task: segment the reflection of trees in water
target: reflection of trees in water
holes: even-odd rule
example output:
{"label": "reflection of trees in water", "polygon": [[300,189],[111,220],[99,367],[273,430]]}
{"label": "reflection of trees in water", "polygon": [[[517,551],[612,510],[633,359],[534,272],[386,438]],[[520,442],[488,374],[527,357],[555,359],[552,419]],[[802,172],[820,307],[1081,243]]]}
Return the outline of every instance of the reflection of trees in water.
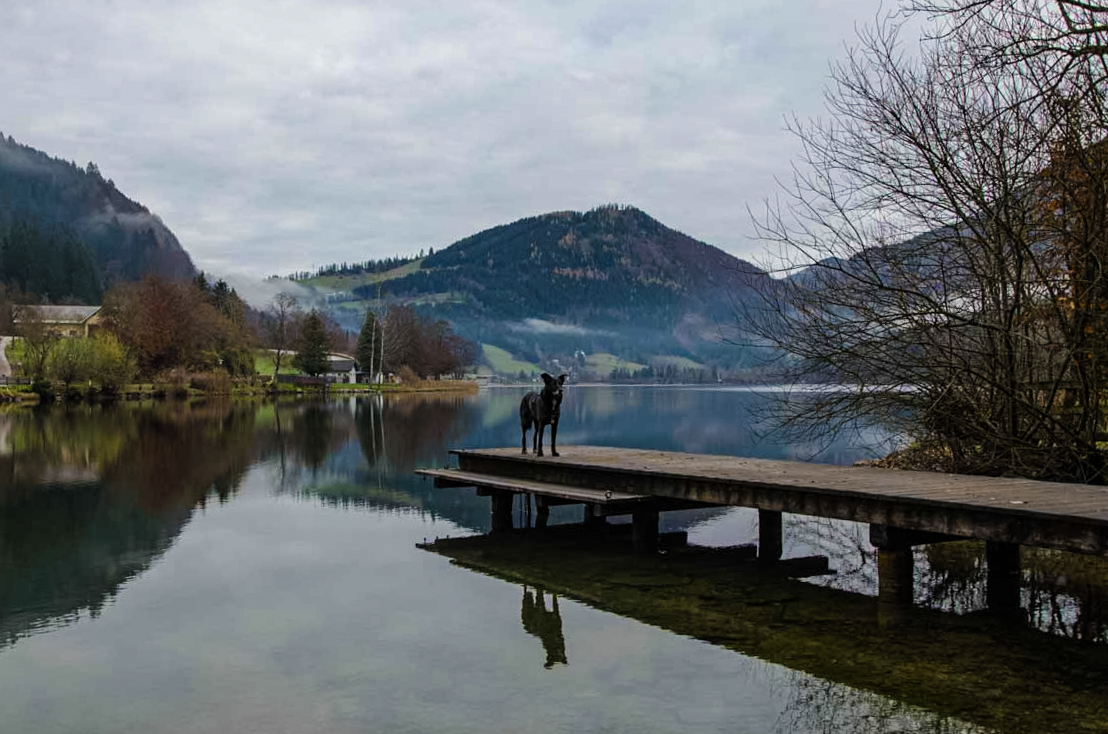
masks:
{"label": "reflection of trees in water", "polygon": [[1074,639],[1104,643],[1108,641],[1108,625],[1105,618],[1108,611],[1108,559],[1040,549],[1024,549],[1022,556],[1024,568],[1024,604],[1032,625],[1057,635]]}
{"label": "reflection of trees in water", "polygon": [[786,682],[783,688],[788,691],[785,708],[773,731],[784,734],[984,734],[987,730],[972,724],[933,713],[921,708],[887,697],[795,671],[783,672]]}
{"label": "reflection of trees in water", "polygon": [[116,461],[104,469],[103,480],[113,491],[125,492],[142,506],[155,510],[176,507],[192,507],[205,502],[208,494],[213,493],[222,501],[229,499],[237,490],[253,458],[256,405],[225,402],[213,402],[199,405],[170,404],[168,410],[140,411],[136,416],[137,425],[134,435]]}
{"label": "reflection of trees in water", "polygon": [[[1091,641],[1108,642],[1108,559],[1034,548],[1023,548],[1021,554],[1023,568],[1021,602],[1030,627],[1063,637]],[[915,550],[915,604],[920,607],[958,614],[974,613],[987,609],[987,568],[984,543],[980,541],[960,541],[919,546]],[[808,579],[814,583],[839,589],[875,595],[877,590],[876,553],[868,541],[868,526],[864,524],[800,516],[787,516],[785,537],[809,551],[828,556],[835,575]]]}
{"label": "reflection of trees in water", "polygon": [[461,394],[430,393],[390,396],[383,399],[359,400],[355,409],[355,421],[364,456],[370,467],[383,465],[390,474],[408,473],[421,466],[441,464],[446,459],[448,449],[456,447],[471,432],[479,417],[479,412],[473,402]]}
{"label": "reflection of trees in water", "polygon": [[0,515],[0,646],[11,643],[37,629],[75,622],[82,610],[98,617],[100,609],[114,598],[124,583],[141,573],[170,546],[190,516],[188,510],[152,514],[133,504],[119,503],[108,488],[97,482],[77,485],[40,486],[5,505]]}
{"label": "reflection of trees in water", "polygon": [[525,631],[541,640],[546,654],[544,668],[551,669],[556,664],[568,664],[562,623],[556,594],[551,594],[551,609],[546,609],[545,591],[541,588],[536,588],[534,594],[527,585],[524,585],[521,609],[521,620]]}
{"label": "reflection of trees in water", "polygon": [[278,492],[295,493],[304,481],[304,468],[315,477],[349,441],[353,428],[350,412],[344,403],[327,401],[279,400],[264,408],[266,430],[259,431],[255,439],[258,456],[267,459],[275,459],[276,476],[272,479]]}
{"label": "reflection of trees in water", "polygon": [[[162,403],[152,408],[117,406],[31,412],[0,416],[10,441],[3,459],[4,475],[0,482],[0,643],[10,643],[36,629],[75,620],[83,610],[95,615],[123,586],[169,548],[198,505],[203,505],[211,493],[225,500],[236,490],[253,451],[255,405]],[[82,481],[59,481],[66,475],[82,477]]]}
{"label": "reflection of trees in water", "polygon": [[[480,417],[480,409],[460,394],[429,393],[370,397],[314,404],[310,409],[304,402],[278,405],[272,420],[273,432],[261,439],[264,457],[276,457],[274,484],[278,492],[315,498],[329,505],[426,514],[432,518],[443,517],[474,530],[488,530],[489,518],[488,500],[467,489],[436,490],[430,481],[412,473],[419,466],[440,466],[446,464],[449,449],[459,445]],[[350,447],[355,437],[361,461],[354,461]]]}
{"label": "reflection of trees in water", "polygon": [[299,453],[302,463],[313,469],[318,469],[330,454],[332,447],[332,430],[334,423],[331,406],[311,402],[299,411],[295,426]]}
{"label": "reflection of trees in water", "polygon": [[6,440],[0,458],[0,490],[18,484],[30,484],[46,481],[70,481],[95,478],[103,466],[113,462],[128,442],[134,437],[138,425],[131,414],[116,409],[85,406],[68,407],[0,415]]}
{"label": "reflection of trees in water", "polygon": [[[277,404],[273,422],[274,434],[266,444],[264,455],[278,455],[283,474],[288,474],[289,489],[297,482],[299,464],[318,471],[333,459],[342,460],[341,451],[355,435],[366,464],[374,471],[379,482],[411,479],[412,470],[421,466],[438,466],[446,462],[448,449],[457,446],[471,429],[479,411],[461,395],[428,393],[385,397],[375,396],[348,401]],[[336,472],[350,475],[349,467],[335,467]]]}
{"label": "reflection of trees in water", "polygon": [[249,464],[254,432],[256,406],[226,403],[160,403],[155,406],[139,408],[126,405],[84,407],[31,412],[1,416],[10,442],[0,459],[0,507],[43,483],[101,480],[111,492],[130,496],[138,505],[154,509],[166,506],[191,506],[214,487],[217,493],[229,497]]}
{"label": "reflection of trees in water", "polygon": [[[1108,643],[1108,622],[1105,618],[1108,607],[1108,559],[1036,548],[1022,548],[1021,553],[1022,577],[1021,603],[1031,627],[1066,638]],[[926,563],[922,565],[917,589],[923,589],[926,595],[918,602],[932,608],[961,613],[986,609],[986,592],[987,567],[984,543],[976,540],[927,546],[922,551]]]}
{"label": "reflection of trees in water", "polygon": [[916,551],[916,600],[918,605],[938,610],[962,614],[980,610],[986,608],[986,569],[983,543],[971,541],[960,541],[920,546]]}
{"label": "reflection of trees in water", "polygon": [[803,547],[805,555],[823,555],[828,557],[830,566],[836,574],[812,579],[813,582],[833,588],[861,593],[876,594],[877,586],[876,556],[874,548],[869,544],[868,525],[859,523],[823,518],[787,514],[784,519],[784,537],[790,545],[796,544]]}

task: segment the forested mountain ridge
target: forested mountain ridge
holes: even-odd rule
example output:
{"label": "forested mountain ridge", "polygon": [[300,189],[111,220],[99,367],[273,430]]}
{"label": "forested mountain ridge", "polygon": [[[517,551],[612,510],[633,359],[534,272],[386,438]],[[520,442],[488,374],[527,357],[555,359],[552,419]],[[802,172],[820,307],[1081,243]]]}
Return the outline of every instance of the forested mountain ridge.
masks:
{"label": "forested mountain ridge", "polygon": [[669,228],[635,207],[605,206],[585,212],[558,211],[526,218],[471,235],[431,254],[411,266],[350,289],[358,304],[386,302],[411,305],[428,315],[450,321],[457,333],[475,341],[499,346],[518,356],[538,361],[550,356],[605,351],[644,364],[660,354],[688,357],[700,362],[734,366],[745,361],[742,351],[720,339],[721,330],[735,327],[736,304],[749,298],[753,288],[770,280],[764,271],[723,251]]}
{"label": "forested mountain ridge", "polygon": [[[54,300],[67,296],[87,300],[97,291],[66,292],[66,288],[48,281],[55,268],[49,258],[53,250],[71,251],[74,239],[83,244],[95,268],[95,277],[101,287],[116,281],[136,280],[148,273],[157,273],[175,279],[193,277],[197,270],[171,230],[144,206],[121,193],[110,179],[104,179],[93,162],[82,168],[0,135],[0,237],[9,253],[0,252],[0,274],[5,282]],[[83,273],[69,278],[84,283],[88,277]],[[83,258],[78,248],[69,260],[75,262]],[[55,243],[43,248],[41,242]]]}
{"label": "forested mountain ridge", "polygon": [[[726,253],[665,226],[637,208],[608,206],[585,212],[555,212],[523,219],[475,234],[425,258],[418,272],[387,283],[388,292],[398,295],[449,293],[463,295],[466,305],[492,317],[504,319],[557,318],[597,325],[641,324],[656,325],[659,312],[668,316],[667,323],[691,308],[717,313],[724,304],[717,297],[720,293],[749,285],[750,279],[765,275],[761,270]],[[365,287],[361,294],[371,295]]]}

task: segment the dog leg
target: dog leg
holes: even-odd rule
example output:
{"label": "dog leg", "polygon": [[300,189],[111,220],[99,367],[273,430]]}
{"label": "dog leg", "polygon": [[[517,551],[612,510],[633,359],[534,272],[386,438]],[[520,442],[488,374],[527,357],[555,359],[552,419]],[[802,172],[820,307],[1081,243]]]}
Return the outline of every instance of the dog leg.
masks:
{"label": "dog leg", "polygon": [[521,424],[521,446],[523,455],[527,455],[527,440],[526,436],[530,423],[530,414],[527,408],[527,400],[526,396],[521,403],[519,413]]}
{"label": "dog leg", "polygon": [[535,433],[535,454],[540,457],[544,455],[542,446],[544,431],[545,433],[545,425],[540,422]]}
{"label": "dog leg", "polygon": [[551,437],[550,444],[551,452],[550,452],[553,457],[558,457],[559,455],[556,449],[556,440],[558,423],[559,422],[555,421],[551,423]]}

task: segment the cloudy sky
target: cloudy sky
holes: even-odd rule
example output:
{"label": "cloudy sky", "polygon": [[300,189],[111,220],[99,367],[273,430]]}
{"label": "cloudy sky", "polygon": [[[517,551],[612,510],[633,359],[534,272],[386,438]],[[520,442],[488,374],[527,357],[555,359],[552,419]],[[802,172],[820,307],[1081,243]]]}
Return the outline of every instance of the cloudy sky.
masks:
{"label": "cloudy sky", "polygon": [[758,207],[774,190],[774,177],[786,177],[798,146],[783,127],[786,114],[819,115],[830,63],[881,8],[879,0],[652,0],[617,2],[562,0],[401,1],[349,0],[0,0],[0,132],[52,155],[83,164],[91,160],[126,193],[159,214],[202,268],[210,272],[265,275],[438,248],[491,226],[552,210],[584,210],[606,203],[633,204],[674,228],[745,258],[757,259],[764,248],[753,237],[747,206]]}

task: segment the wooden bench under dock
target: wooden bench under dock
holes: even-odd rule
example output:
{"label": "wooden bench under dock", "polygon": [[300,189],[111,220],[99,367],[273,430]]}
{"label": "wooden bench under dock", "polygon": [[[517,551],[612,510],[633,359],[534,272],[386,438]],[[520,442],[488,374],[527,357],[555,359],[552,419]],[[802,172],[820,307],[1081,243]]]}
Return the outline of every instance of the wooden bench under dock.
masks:
{"label": "wooden bench under dock", "polygon": [[540,509],[551,504],[583,503],[589,518],[631,513],[638,545],[648,548],[657,531],[658,511],[699,506],[738,506],[759,509],[759,557],[768,563],[781,558],[783,512],[869,523],[871,543],[877,548],[882,597],[894,600],[912,599],[912,546],[929,543],[972,538],[986,541],[990,604],[1019,605],[1019,545],[1108,556],[1108,487],[1036,481],[1021,478],[989,477],[816,464],[649,450],[586,446],[563,446],[560,457],[521,455],[518,449],[454,450],[459,469],[419,470],[442,486],[475,486],[492,497],[493,530],[511,527],[511,500],[517,492],[535,496]]}

